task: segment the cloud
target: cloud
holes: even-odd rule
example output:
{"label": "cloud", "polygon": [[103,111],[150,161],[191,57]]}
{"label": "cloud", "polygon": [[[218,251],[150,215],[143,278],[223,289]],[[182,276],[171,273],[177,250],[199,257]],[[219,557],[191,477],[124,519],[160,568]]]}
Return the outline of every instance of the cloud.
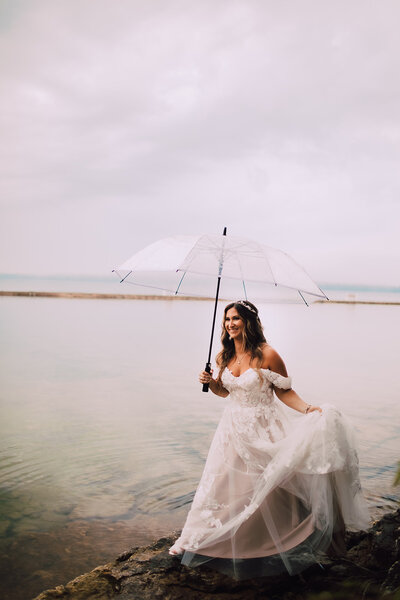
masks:
{"label": "cloud", "polygon": [[[146,243],[170,233],[218,231],[227,224],[233,234],[255,238],[287,250],[306,261],[308,270],[324,281],[337,280],[397,283],[399,196],[399,42],[396,27],[400,10],[397,3],[334,2],[206,1],[78,1],[8,3],[0,39],[1,72],[0,123],[3,132],[0,150],[0,173],[2,225],[0,269],[7,272],[103,272],[115,258],[115,265]],[[371,255],[382,257],[383,263],[372,268]]]}

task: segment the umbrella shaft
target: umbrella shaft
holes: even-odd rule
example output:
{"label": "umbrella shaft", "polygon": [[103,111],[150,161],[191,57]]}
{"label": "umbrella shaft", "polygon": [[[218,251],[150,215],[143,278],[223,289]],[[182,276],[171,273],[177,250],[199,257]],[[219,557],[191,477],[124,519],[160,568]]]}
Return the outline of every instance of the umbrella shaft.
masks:
{"label": "umbrella shaft", "polygon": [[[222,246],[219,266],[219,270],[217,283],[216,296],[215,301],[213,318],[211,334],[210,344],[207,364],[206,365],[205,369],[209,374],[211,371],[211,356],[215,325],[216,316],[220,284],[223,266],[223,257],[224,241]],[[209,384],[203,384],[202,392],[208,392]],[[227,228],[225,227],[223,231],[223,236],[227,236],[226,235]]]}
{"label": "umbrella shaft", "polygon": [[218,277],[215,302],[213,318],[211,334],[210,345],[209,349],[208,360],[207,362],[210,363],[211,361],[211,357],[213,341],[215,325],[216,316],[219,293],[219,292],[221,277]]}

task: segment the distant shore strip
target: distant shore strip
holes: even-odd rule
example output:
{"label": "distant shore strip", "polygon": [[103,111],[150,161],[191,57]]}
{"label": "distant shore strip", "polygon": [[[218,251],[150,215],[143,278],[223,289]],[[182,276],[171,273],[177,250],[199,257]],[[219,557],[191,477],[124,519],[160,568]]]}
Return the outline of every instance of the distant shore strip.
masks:
{"label": "distant shore strip", "polygon": [[[130,294],[93,293],[89,292],[56,292],[34,291],[0,291],[0,296],[17,297],[39,297],[77,299],[106,299],[129,300],[169,300],[204,301],[212,301],[215,299],[211,297],[175,295],[152,295]],[[336,304],[342,304],[393,305],[399,306],[400,302],[390,301],[348,300],[317,300],[313,303]],[[225,301],[223,298],[221,301]]]}
{"label": "distant shore strip", "polygon": [[99,293],[83,292],[54,292],[32,291],[0,291],[0,296],[13,296],[36,297],[64,298],[87,299],[116,299],[139,300],[192,300],[209,301],[214,299],[210,297],[164,295],[152,295],[130,294]]}

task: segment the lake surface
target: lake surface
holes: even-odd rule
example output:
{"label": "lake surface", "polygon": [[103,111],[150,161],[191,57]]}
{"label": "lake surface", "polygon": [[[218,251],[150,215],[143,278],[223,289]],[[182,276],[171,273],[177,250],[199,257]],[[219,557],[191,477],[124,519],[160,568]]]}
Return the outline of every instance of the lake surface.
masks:
{"label": "lake surface", "polygon": [[[26,600],[48,587],[60,584],[136,545],[144,544],[181,527],[200,477],[214,429],[228,400],[202,393],[196,377],[206,361],[213,305],[204,301],[85,300],[81,299],[22,298],[0,298],[1,316],[0,469],[0,597],[6,600]],[[267,339],[283,356],[297,392],[309,403],[332,402],[350,417],[358,432],[362,483],[373,517],[397,506],[400,489],[391,487],[400,454],[400,415],[398,367],[399,306],[315,304],[311,306],[266,304],[259,307]]]}

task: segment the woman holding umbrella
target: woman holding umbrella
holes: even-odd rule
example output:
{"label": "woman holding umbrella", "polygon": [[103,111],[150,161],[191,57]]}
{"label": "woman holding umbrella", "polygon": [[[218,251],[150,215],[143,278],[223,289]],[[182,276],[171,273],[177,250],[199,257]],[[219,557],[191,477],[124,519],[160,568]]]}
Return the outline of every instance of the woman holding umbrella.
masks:
{"label": "woman holding umbrella", "polygon": [[216,378],[206,371],[200,373],[200,382],[208,385],[216,395],[230,398],[214,436],[202,476],[181,535],[170,550],[170,554],[183,555],[182,564],[195,566],[205,563],[238,579],[275,574],[286,570],[291,574],[298,573],[317,560],[319,552],[342,552],[344,548],[344,529],[367,529],[369,517],[359,481],[358,462],[352,426],[333,405],[312,406],[303,401],[292,388],[284,363],[276,351],[266,343],[257,308],[246,299],[229,304],[225,307],[222,328],[222,349],[217,357],[218,373]]}

